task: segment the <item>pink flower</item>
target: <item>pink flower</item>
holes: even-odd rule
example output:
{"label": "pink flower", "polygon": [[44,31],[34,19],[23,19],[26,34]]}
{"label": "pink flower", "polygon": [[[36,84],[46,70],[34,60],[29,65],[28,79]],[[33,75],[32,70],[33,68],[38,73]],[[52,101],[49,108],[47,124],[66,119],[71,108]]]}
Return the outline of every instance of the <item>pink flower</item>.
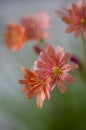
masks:
{"label": "pink flower", "polygon": [[29,40],[33,40],[40,41],[42,39],[48,39],[50,37],[48,32],[47,32],[44,30],[50,27],[50,18],[48,14],[44,12],[37,12],[37,13],[30,15],[24,18],[22,18],[21,22],[24,27],[26,28],[26,32],[28,39]]}
{"label": "pink flower", "polygon": [[42,12],[37,12],[34,16],[35,19],[37,23],[39,28],[42,29],[46,29],[50,28],[51,24],[50,26],[50,17],[46,12],[40,11]]}
{"label": "pink flower", "polygon": [[25,28],[19,25],[17,25],[14,23],[10,23],[7,27],[5,33],[4,34],[4,38],[6,45],[9,49],[13,51],[17,51],[23,46],[25,41],[26,41],[25,30]]}
{"label": "pink flower", "polygon": [[67,8],[65,7],[61,10],[63,11],[56,11],[57,15],[59,15],[64,22],[69,25],[66,30],[67,33],[73,32],[74,30],[74,36],[77,37],[78,37],[82,32],[84,37],[86,40],[86,1],[82,0],[80,0],[76,3],[77,4],[73,3]]}
{"label": "pink flower", "polygon": [[44,78],[40,77],[42,76],[36,75],[38,74],[32,71],[30,71],[26,69],[23,67],[21,68],[24,73],[24,79],[20,80],[19,79],[19,83],[24,85],[23,90],[22,88],[22,92],[26,94],[27,98],[30,98],[28,99],[33,98],[37,93],[37,106],[40,108],[42,108],[44,101],[46,98],[49,99],[50,99],[50,94],[46,84],[48,81]]}
{"label": "pink flower", "polygon": [[63,50],[63,48],[59,47],[55,50],[54,50],[52,46],[48,45],[45,50],[40,53],[40,55],[38,59],[35,63],[33,67],[33,68],[39,76],[40,74],[41,76],[46,78],[46,79],[50,78],[49,85],[49,90],[52,90],[56,84],[57,82],[58,86],[58,87],[61,93],[64,93],[66,91],[66,87],[65,83],[67,82],[71,83],[75,81],[74,80],[72,76],[68,74],[68,72],[77,68],[78,66],[77,64],[73,63],[69,64],[67,63],[70,56],[70,53],[66,52],[68,53],[64,53]]}

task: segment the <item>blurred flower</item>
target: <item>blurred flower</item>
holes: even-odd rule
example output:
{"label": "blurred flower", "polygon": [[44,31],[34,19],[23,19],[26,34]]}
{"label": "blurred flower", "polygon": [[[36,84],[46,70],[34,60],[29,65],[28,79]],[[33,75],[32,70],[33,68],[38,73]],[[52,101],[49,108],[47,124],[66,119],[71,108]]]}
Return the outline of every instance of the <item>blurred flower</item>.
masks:
{"label": "blurred flower", "polygon": [[39,46],[38,45],[34,45],[33,48],[33,50],[37,53],[35,54],[40,54],[40,53],[43,49]]}
{"label": "blurred flower", "polygon": [[35,19],[37,23],[39,28],[42,29],[46,29],[50,28],[51,24],[50,26],[50,17],[46,12],[40,11],[42,12],[37,12],[34,16]]}
{"label": "blurred flower", "polygon": [[6,45],[10,50],[15,51],[19,50],[24,44],[24,43],[26,40],[25,32],[25,28],[19,25],[17,25],[14,23],[10,23],[7,27],[5,33],[4,34],[4,38]]}
{"label": "blurred flower", "polygon": [[71,55],[70,60],[71,61],[75,63],[80,67],[78,68],[82,68],[83,64],[82,66],[82,63],[79,58],[78,59],[75,55]]}
{"label": "blurred flower", "polygon": [[70,56],[70,53],[66,52],[68,53],[64,53],[63,50],[63,48],[59,47],[55,50],[54,50],[52,46],[48,45],[45,50],[41,52],[39,57],[38,58],[38,59],[35,63],[33,67],[33,69],[37,72],[35,73],[39,74],[47,79],[49,78],[51,79],[49,83],[49,90],[52,90],[56,84],[57,82],[58,86],[58,87],[61,93],[64,93],[66,91],[66,87],[65,82],[69,82],[70,83],[74,82],[74,81],[73,77],[68,74],[68,72],[77,68],[78,66],[78,65],[74,63],[68,64],[67,63]]}
{"label": "blurred flower", "polygon": [[19,83],[24,85],[23,90],[22,88],[22,92],[26,94],[27,98],[30,98],[28,99],[33,98],[37,93],[37,106],[40,108],[42,108],[44,100],[47,98],[48,99],[50,99],[50,94],[48,89],[46,85],[47,82],[44,77],[43,79],[41,76],[37,75],[38,74],[32,71],[30,71],[26,69],[23,67],[21,68],[24,73],[24,78],[26,79],[20,80],[19,79]]}
{"label": "blurred flower", "polygon": [[84,64],[82,63],[80,59],[73,55],[71,55],[70,60],[71,61],[75,63],[79,66],[78,72],[79,72],[81,78],[85,81],[86,81],[86,77],[85,68]]}
{"label": "blurred flower", "polygon": [[[40,54],[40,52],[44,50],[48,44],[49,43],[44,42],[46,41],[41,42],[41,40],[39,44],[38,42],[39,45],[35,45],[32,47],[34,51],[36,54]],[[40,43],[41,43],[41,44],[40,45]]]}
{"label": "blurred flower", "polygon": [[29,40],[33,40],[40,41],[42,39],[48,39],[50,37],[48,32],[47,32],[44,30],[50,27],[50,18],[48,14],[44,12],[38,12],[34,14],[33,14],[21,19],[21,21],[22,25],[26,28],[26,32],[28,39]]}
{"label": "blurred flower", "polygon": [[66,28],[66,32],[68,32],[69,33],[74,31],[74,36],[77,37],[81,34],[79,33],[83,33],[84,38],[86,39],[86,1],[84,0],[77,0],[79,1],[75,4],[76,3],[72,3],[67,9],[66,7],[62,8],[62,11],[56,11],[57,15],[59,15],[64,22],[69,25],[67,29]]}

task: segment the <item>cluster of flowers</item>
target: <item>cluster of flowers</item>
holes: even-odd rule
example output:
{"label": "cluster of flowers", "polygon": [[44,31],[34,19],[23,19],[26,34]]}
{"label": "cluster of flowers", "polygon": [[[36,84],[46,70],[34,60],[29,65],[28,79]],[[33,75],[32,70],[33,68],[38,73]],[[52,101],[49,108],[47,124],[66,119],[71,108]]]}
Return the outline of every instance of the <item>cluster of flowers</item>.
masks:
{"label": "cluster of flowers", "polygon": [[[66,90],[66,82],[73,83],[74,81],[73,77],[69,74],[69,71],[71,71],[75,69],[79,66],[81,69],[83,65],[82,63],[77,57],[71,56],[69,52],[64,52],[63,48],[59,46],[55,49],[50,45],[49,44],[45,44],[45,48],[43,50],[36,46],[35,49],[38,53],[40,53],[37,59],[31,69],[32,70],[27,70],[26,68],[22,67],[21,68],[24,74],[24,78],[18,81],[21,84],[25,86],[22,89],[22,91],[29,99],[34,97],[37,93],[37,106],[41,109],[45,100],[46,99],[50,99],[50,91],[52,91],[55,87],[57,83],[57,85],[61,93],[64,93]],[[31,14],[27,17],[22,18],[19,25],[15,24],[16,23],[11,23],[7,26],[6,31],[4,34],[4,38],[6,45],[9,49],[13,51],[17,51],[24,45],[26,41],[31,40],[40,41],[40,42],[46,39],[50,38],[50,36],[46,29],[50,28],[51,24],[50,23],[50,19],[49,15],[45,12],[41,11],[43,12],[38,12],[34,14]],[[61,11],[57,9],[56,14],[69,26],[66,30],[67,33],[75,31],[74,32],[74,36],[77,37],[81,34],[84,42],[86,38],[86,1],[82,0],[79,0],[76,4],[74,3],[67,7],[63,7]],[[76,62],[74,63],[68,63],[69,57],[71,61]]]}
{"label": "cluster of flowers", "polygon": [[31,71],[26,69],[23,67],[22,66],[22,71],[23,71],[25,75],[24,76],[25,79],[19,81],[20,84],[24,84],[23,91],[29,99],[30,98],[34,97],[34,95],[38,93],[37,98],[37,104],[39,108],[41,108],[45,99],[50,99],[50,95],[49,91],[53,90],[56,84],[56,82],[61,93],[64,93],[66,91],[66,87],[65,82],[69,82],[70,83],[74,82],[74,79],[68,73],[68,72],[77,68],[78,66],[77,64],[73,63],[69,64],[67,63],[70,56],[70,53],[65,53],[63,52],[63,48],[59,47],[55,50],[54,50],[52,46],[48,45],[40,54],[37,60],[34,64]]}
{"label": "cluster of flowers", "polygon": [[13,51],[17,51],[24,45],[26,41],[30,40],[41,41],[43,39],[48,39],[50,36],[48,32],[46,31],[45,30],[49,28],[50,28],[50,18],[48,14],[46,12],[40,11],[41,12],[37,12],[34,14],[30,14],[30,15],[25,17],[20,20],[20,24],[18,26],[15,22],[11,22],[6,28],[6,30],[4,34],[4,38],[6,45],[9,49]]}

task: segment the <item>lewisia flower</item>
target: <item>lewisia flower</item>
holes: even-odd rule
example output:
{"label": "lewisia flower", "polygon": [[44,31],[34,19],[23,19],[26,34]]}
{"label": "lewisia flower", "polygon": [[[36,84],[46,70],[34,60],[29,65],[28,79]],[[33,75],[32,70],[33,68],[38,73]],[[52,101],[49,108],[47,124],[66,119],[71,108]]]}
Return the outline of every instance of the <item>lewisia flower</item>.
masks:
{"label": "lewisia flower", "polygon": [[45,30],[46,29],[50,27],[50,18],[48,14],[44,12],[37,12],[37,13],[30,15],[26,17],[22,18],[21,23],[25,28],[26,29],[26,33],[28,38],[28,40],[33,40],[40,41],[42,39],[48,39],[49,37],[48,31],[47,33]]}
{"label": "lewisia flower", "polygon": [[75,81],[74,80],[73,77],[69,74],[68,73],[68,72],[77,68],[78,66],[77,64],[73,63],[69,64],[67,63],[70,56],[70,53],[66,52],[68,53],[64,53],[63,50],[63,48],[59,47],[55,50],[54,50],[52,46],[48,45],[45,50],[41,52],[39,57],[37,61],[35,63],[33,67],[33,68],[36,72],[37,73],[46,78],[46,79],[50,78],[49,85],[49,90],[52,90],[56,84],[56,82],[61,93],[64,93],[66,91],[66,87],[65,83],[67,82],[71,83]]}
{"label": "lewisia flower", "polygon": [[15,23],[11,23],[7,26],[6,31],[4,34],[4,38],[6,45],[10,50],[15,51],[19,50],[24,44],[24,43],[26,40],[25,32],[25,28],[19,25],[16,25]]}
{"label": "lewisia flower", "polygon": [[61,18],[65,23],[69,25],[66,30],[66,32],[68,32],[69,33],[74,31],[74,36],[77,37],[80,35],[81,32],[86,40],[86,1],[84,0],[77,0],[79,1],[75,4],[76,3],[72,3],[68,8],[65,7],[61,10],[63,11],[56,11],[56,12]]}
{"label": "lewisia flower", "polygon": [[19,79],[19,83],[24,85],[23,90],[22,88],[22,92],[26,94],[27,98],[30,98],[28,99],[33,98],[37,93],[37,106],[40,108],[42,108],[44,100],[47,98],[48,99],[50,99],[50,94],[48,89],[46,85],[47,81],[48,80],[46,80],[33,71],[30,71],[26,69],[23,67],[21,68],[24,73],[24,79],[20,80]]}

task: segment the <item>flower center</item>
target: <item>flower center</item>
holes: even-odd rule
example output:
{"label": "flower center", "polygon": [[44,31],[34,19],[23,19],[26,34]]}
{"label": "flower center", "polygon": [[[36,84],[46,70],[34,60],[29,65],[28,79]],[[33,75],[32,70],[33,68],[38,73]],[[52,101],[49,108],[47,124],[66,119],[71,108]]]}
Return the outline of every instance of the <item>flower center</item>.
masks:
{"label": "flower center", "polygon": [[82,18],[81,21],[81,23],[82,25],[86,25],[86,18]]}
{"label": "flower center", "polygon": [[53,67],[53,73],[57,75],[60,73],[60,69],[57,67]]}

